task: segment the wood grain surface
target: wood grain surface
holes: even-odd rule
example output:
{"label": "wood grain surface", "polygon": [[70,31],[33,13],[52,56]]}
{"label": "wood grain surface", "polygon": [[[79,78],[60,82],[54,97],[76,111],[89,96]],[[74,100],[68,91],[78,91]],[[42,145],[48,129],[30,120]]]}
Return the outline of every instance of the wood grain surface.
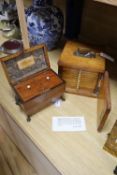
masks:
{"label": "wood grain surface", "polygon": [[19,18],[19,22],[21,31],[23,44],[25,49],[30,48],[30,45],[28,35],[27,25],[26,22],[24,10],[24,0],[19,0],[21,1],[17,0],[16,0],[16,4]]}
{"label": "wood grain surface", "polygon": [[104,146],[104,149],[114,156],[117,157],[117,119],[111,131],[108,136],[108,138]]}
{"label": "wood grain surface", "polygon": [[98,97],[97,108],[97,114],[98,118],[97,116],[98,122],[98,131],[101,131],[106,121],[111,109],[111,101],[110,90],[109,75],[107,71],[106,71],[104,75],[104,77],[101,84]]}
{"label": "wood grain surface", "polygon": [[[66,83],[66,89],[65,87],[66,92],[79,94],[88,96],[92,97],[96,97],[97,95],[95,92],[96,87],[97,89],[98,83],[98,78],[100,73],[104,73],[105,69],[105,59],[99,56],[99,51],[93,48],[89,45],[84,44],[79,42],[72,41],[68,41],[65,46],[63,50],[60,58],[58,62],[59,70],[59,74],[63,79]],[[88,57],[90,58],[84,57],[81,55],[83,54],[77,55],[73,54],[79,51],[78,50],[82,51],[82,53],[94,53],[93,57]]]}
{"label": "wood grain surface", "polygon": [[21,97],[22,101],[26,102],[26,101],[30,100],[35,97],[47,92],[48,91],[52,90],[54,88],[63,83],[63,82],[52,70],[49,70],[45,71],[41,72],[43,73],[39,73],[30,78],[29,76],[28,79],[18,83],[15,87],[15,89],[18,95]]}
{"label": "wood grain surface", "polygon": [[117,56],[117,51],[116,53],[117,47],[117,5],[117,1],[115,0],[100,0],[96,1],[92,0],[85,0],[82,17],[82,22],[81,22],[79,38],[82,42],[86,42],[90,44],[96,45],[101,48],[102,51],[114,57]]}
{"label": "wood grain surface", "polygon": [[11,141],[5,133],[1,127],[0,128],[0,175],[37,175],[36,171],[35,171],[29,163],[24,157],[22,154],[17,148]]}
{"label": "wood grain surface", "polygon": [[93,0],[95,1],[102,2],[100,3],[105,3],[110,5],[117,6],[117,1],[115,0]]}
{"label": "wood grain surface", "polygon": [[[102,133],[99,134],[96,129],[97,127],[96,123],[97,119],[96,117],[97,101],[96,99],[87,97],[79,96],[65,93],[66,101],[61,103],[60,109],[52,105],[49,107],[34,115],[32,120],[29,124],[25,118],[26,116],[15,103],[14,94],[7,80],[1,65],[0,66],[0,104],[8,114],[3,115],[3,119],[7,119],[8,117],[5,115],[9,115],[9,123],[12,127],[8,130],[8,125],[5,124],[6,128],[9,134],[13,129],[13,133],[11,136],[14,134],[17,141],[18,147],[22,148],[24,155],[32,162],[32,166],[34,166],[38,172],[42,171],[41,175],[100,175],[112,175],[114,169],[117,163],[117,160],[112,156],[102,149],[105,142],[107,138],[107,135],[110,131],[117,117],[117,63],[113,64],[109,62],[110,80],[111,90],[112,106],[112,110],[104,128]],[[86,125],[87,129],[86,132],[68,133],[63,132],[59,133],[53,132],[51,127],[52,121],[53,116],[60,116],[64,116],[83,115],[86,121]],[[61,53],[61,48],[59,48],[48,53],[50,58],[52,68],[57,72],[58,67],[57,64],[58,59]],[[0,35],[1,41],[3,41],[1,37]],[[0,126],[1,124],[1,118],[0,120]]]}
{"label": "wood grain surface", "polygon": [[[88,45],[88,46],[82,43],[75,42],[71,41],[68,41],[65,46],[63,50],[59,60],[58,63],[59,66],[67,67],[68,68],[79,69],[92,72],[104,72],[105,68],[105,59],[104,59],[98,55],[99,51],[95,49]],[[79,49],[85,49],[83,48],[87,49],[87,48],[96,53],[96,60],[95,57],[93,57],[89,59],[87,58],[82,58],[84,57],[74,55],[75,52]]]}

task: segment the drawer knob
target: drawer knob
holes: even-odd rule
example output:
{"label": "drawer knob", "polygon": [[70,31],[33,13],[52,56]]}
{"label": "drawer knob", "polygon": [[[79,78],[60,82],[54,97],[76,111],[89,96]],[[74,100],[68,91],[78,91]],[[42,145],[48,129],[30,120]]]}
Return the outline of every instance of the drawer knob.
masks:
{"label": "drawer knob", "polygon": [[27,85],[27,89],[31,89],[31,85]]}
{"label": "drawer knob", "polygon": [[48,80],[50,80],[50,77],[48,76],[45,78]]}

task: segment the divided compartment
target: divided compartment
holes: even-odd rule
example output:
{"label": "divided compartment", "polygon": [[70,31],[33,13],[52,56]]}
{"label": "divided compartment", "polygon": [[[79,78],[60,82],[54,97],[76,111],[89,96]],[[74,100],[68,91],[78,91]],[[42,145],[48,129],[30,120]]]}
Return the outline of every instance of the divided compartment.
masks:
{"label": "divided compartment", "polygon": [[2,63],[7,77],[9,81],[12,85],[17,84],[17,82],[21,81],[26,78],[37,73],[47,69],[50,68],[50,65],[48,57],[45,46],[43,45],[38,45],[26,50],[19,52],[15,54],[10,55],[6,57],[3,57],[1,60]]}

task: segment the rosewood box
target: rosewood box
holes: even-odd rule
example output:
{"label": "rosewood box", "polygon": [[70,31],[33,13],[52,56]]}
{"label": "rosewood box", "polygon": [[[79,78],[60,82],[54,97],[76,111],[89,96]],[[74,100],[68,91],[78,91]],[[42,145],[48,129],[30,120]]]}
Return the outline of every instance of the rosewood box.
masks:
{"label": "rosewood box", "polygon": [[98,99],[97,107],[98,123],[98,129],[100,132],[103,127],[109,113],[111,106],[110,102],[110,98],[109,79],[108,72],[105,72],[105,59],[101,57],[100,58],[99,51],[95,49],[84,44],[72,41],[68,41],[65,46],[58,62],[58,66],[59,66],[58,70],[60,77],[64,80],[66,84],[65,87],[65,91],[69,93],[71,93],[92,97],[97,97]]}
{"label": "rosewood box", "polygon": [[24,110],[28,117],[27,120],[30,121],[30,117],[59,98],[61,98],[64,92],[65,87],[65,83],[64,82],[50,67],[50,65],[47,53],[46,47],[43,45],[39,45],[31,48],[23,51],[24,52],[19,52],[15,54],[10,55],[1,59],[2,64],[9,82],[11,85],[15,93],[16,97],[16,103],[20,105],[20,107]]}

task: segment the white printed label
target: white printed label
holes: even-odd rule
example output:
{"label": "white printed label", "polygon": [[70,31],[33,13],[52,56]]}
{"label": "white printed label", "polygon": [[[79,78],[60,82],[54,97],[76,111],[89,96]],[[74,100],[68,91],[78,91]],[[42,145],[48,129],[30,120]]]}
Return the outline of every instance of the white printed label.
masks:
{"label": "white printed label", "polygon": [[57,117],[53,117],[52,120],[52,130],[55,131],[60,131],[58,132],[63,131],[67,131],[65,132],[74,131],[72,132],[77,131],[84,131],[86,130],[86,126],[84,117],[79,116],[81,117],[67,116],[65,117],[59,116]]}

